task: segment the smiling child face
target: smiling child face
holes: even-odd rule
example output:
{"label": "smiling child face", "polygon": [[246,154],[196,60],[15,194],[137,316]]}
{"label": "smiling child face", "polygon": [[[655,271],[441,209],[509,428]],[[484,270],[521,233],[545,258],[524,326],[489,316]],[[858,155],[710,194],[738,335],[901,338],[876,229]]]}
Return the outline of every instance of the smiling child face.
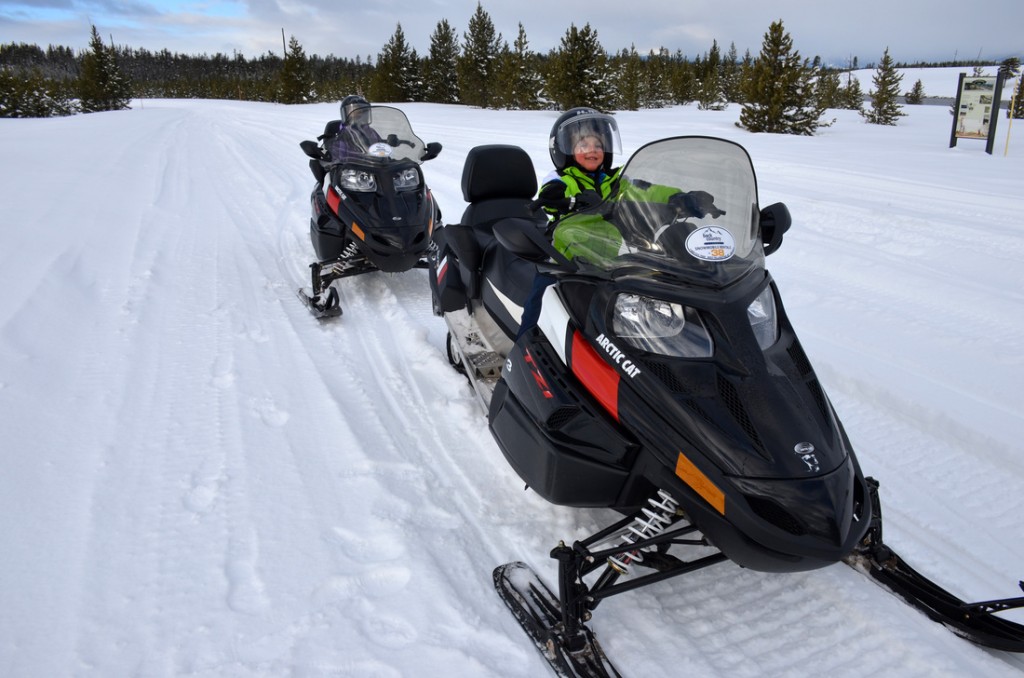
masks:
{"label": "smiling child face", "polygon": [[594,172],[601,166],[604,160],[604,151],[603,146],[599,138],[593,135],[589,135],[581,138],[574,146],[574,158],[577,164],[588,172]]}

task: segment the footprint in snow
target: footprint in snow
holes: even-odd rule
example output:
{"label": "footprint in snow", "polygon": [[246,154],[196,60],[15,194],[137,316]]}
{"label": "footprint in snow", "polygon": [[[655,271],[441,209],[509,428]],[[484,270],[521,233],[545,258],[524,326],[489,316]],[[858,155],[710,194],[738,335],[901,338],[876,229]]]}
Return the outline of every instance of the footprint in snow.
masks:
{"label": "footprint in snow", "polygon": [[288,412],[278,408],[271,398],[267,397],[260,399],[252,399],[251,404],[252,410],[254,414],[261,418],[263,422],[269,426],[277,428],[285,425],[290,417]]}
{"label": "footprint in snow", "polygon": [[328,541],[339,546],[344,554],[354,561],[362,563],[387,561],[396,559],[405,554],[405,547],[402,537],[397,534],[376,529],[371,534],[365,535],[340,527],[335,527],[327,537]]}
{"label": "footprint in snow", "polygon": [[229,543],[225,566],[225,573],[229,587],[227,601],[230,608],[235,611],[250,614],[258,614],[269,606],[265,593],[265,587],[256,570],[256,563],[258,556],[257,536],[251,529],[247,535],[232,537]]}
{"label": "footprint in snow", "polygon": [[365,573],[357,575],[337,575],[329,578],[318,587],[316,595],[345,600],[357,597],[383,597],[393,595],[404,590],[411,579],[411,572],[408,567],[396,566],[383,566],[369,568]]}
{"label": "footprint in snow", "polygon": [[233,359],[231,355],[220,356],[215,360],[211,370],[211,382],[214,387],[220,389],[227,389],[233,386],[235,382],[236,376],[233,366]]}
{"label": "footprint in snow", "polygon": [[366,616],[363,626],[364,633],[374,643],[382,647],[390,649],[398,649],[415,643],[419,637],[415,628],[407,621],[399,617],[388,615]]}

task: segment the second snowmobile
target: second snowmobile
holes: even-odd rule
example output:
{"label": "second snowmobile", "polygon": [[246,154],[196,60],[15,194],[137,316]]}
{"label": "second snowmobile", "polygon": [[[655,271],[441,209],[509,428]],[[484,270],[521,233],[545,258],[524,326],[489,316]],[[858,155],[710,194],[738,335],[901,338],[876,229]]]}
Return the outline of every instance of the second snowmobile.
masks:
{"label": "second snowmobile", "polygon": [[[994,613],[1024,606],[1024,597],[967,604],[911,569],[883,540],[878,483],[864,475],[842,425],[786,315],[777,286],[765,267],[765,255],[777,250],[792,220],[784,204],[760,208],[750,155],[737,143],[710,137],[674,137],[643,146],[630,158],[612,195],[598,205],[560,219],[553,231],[528,205],[538,186],[529,155],[517,146],[494,145],[472,148],[465,163],[461,189],[469,205],[460,222],[438,228],[430,275],[435,311],[447,321],[449,360],[468,377],[486,412],[492,433],[509,464],[529,487],[553,504],[616,509],[626,517],[587,538],[557,545],[550,554],[558,563],[557,591],[553,591],[524,563],[507,563],[493,572],[498,592],[558,675],[618,675],[585,622],[604,598],[728,560],[765,573],[809,570],[844,561],[875,577],[928,615],[974,642],[1005,650],[1024,651],[1024,627]],[[538,271],[554,279],[544,292],[538,325],[520,332],[519,320]]]}
{"label": "second snowmobile", "polygon": [[341,278],[376,270],[394,273],[427,266],[426,257],[432,242],[431,235],[441,216],[421,170],[421,163],[437,156],[442,147],[436,142],[425,144],[413,131],[405,114],[397,108],[369,104],[359,96],[356,103],[341,106],[346,119],[329,122],[317,141],[303,141],[300,145],[309,158],[309,167],[316,180],[311,196],[310,236],[317,260],[311,264],[311,291],[299,290],[300,297],[318,318],[341,315],[338,291],[331,283]]}

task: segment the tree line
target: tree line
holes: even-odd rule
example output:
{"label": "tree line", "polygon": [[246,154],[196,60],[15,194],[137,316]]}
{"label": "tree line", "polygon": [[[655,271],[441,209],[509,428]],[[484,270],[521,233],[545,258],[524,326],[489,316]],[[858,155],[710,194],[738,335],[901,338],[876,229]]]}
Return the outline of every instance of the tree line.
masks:
{"label": "tree line", "polygon": [[[859,67],[855,56],[841,70],[801,56],[780,20],[770,25],[758,55],[738,54],[734,44],[724,51],[715,40],[706,52],[693,58],[662,48],[641,55],[634,46],[612,53],[605,50],[591,25],[570,25],[557,47],[543,54],[532,49],[521,22],[511,45],[497,30],[480,3],[462,35],[446,20],[439,21],[431,34],[428,53],[421,57],[406,39],[401,23],[374,59],[307,56],[300,42],[292,35],[281,57],[270,52],[255,59],[220,54],[198,56],[106,45],[93,26],[89,50],[77,55],[70,48],[50,46],[46,51],[34,45],[0,45],[0,117],[40,117],[125,108],[132,98],[215,98],[290,103],[333,102],[355,92],[379,102],[423,101],[503,109],[566,109],[580,105],[606,110],[633,110],[692,104],[703,110],[720,110],[732,102],[743,105],[739,125],[751,130],[809,135],[830,123],[821,117],[828,108],[860,110],[867,122],[892,125],[902,115],[900,101],[919,104],[925,96],[920,81],[903,93],[897,64],[886,50],[876,68],[872,90],[865,94],[851,72]],[[1015,74],[1019,60],[1010,59],[1000,67]],[[1016,117],[1024,116],[1018,93]]]}

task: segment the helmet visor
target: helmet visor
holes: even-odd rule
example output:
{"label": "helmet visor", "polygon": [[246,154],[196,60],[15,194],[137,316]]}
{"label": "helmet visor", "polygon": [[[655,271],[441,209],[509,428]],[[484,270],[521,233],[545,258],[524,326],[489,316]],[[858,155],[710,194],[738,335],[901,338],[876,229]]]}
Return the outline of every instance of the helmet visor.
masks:
{"label": "helmet visor", "polygon": [[570,157],[579,152],[585,152],[599,149],[607,153],[617,154],[621,152],[621,144],[616,122],[611,116],[595,112],[574,116],[561,124],[555,132],[554,143],[557,150]]}
{"label": "helmet visor", "polygon": [[344,107],[344,122],[347,124],[359,124],[357,123],[368,124],[371,122],[371,106],[365,101],[351,103]]}

